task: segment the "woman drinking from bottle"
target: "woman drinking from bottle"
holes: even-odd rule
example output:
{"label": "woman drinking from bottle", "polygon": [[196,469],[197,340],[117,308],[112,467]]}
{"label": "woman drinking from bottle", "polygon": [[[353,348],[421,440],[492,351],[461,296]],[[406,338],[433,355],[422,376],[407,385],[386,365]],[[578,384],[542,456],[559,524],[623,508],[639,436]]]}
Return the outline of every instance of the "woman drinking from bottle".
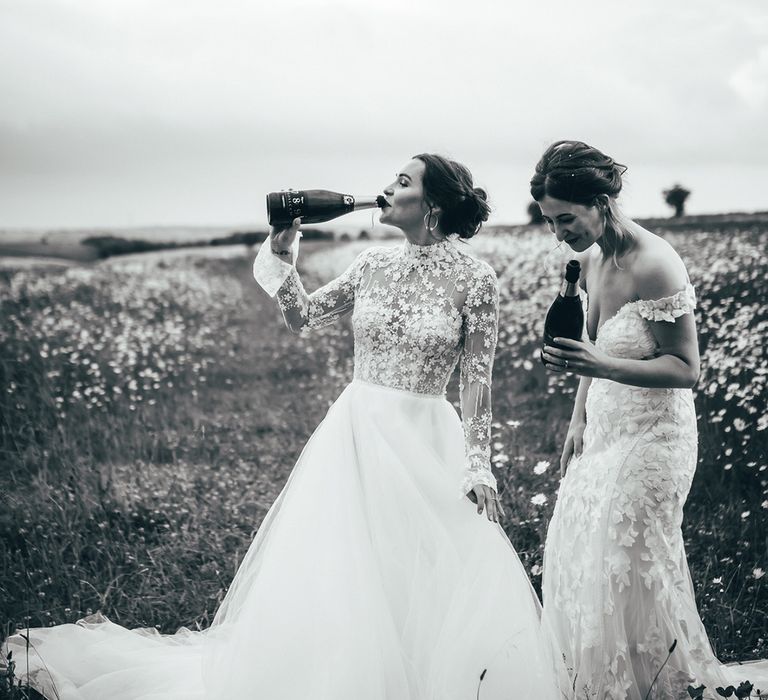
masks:
{"label": "woman drinking from bottle", "polygon": [[[407,163],[383,192],[386,202],[380,221],[400,229],[405,237],[399,246],[368,248],[340,276],[308,295],[295,266],[299,253],[299,220],[287,228],[273,229],[254,262],[254,278],[277,301],[288,326],[295,331],[313,331],[351,314],[355,345],[354,379],[343,391],[305,447],[284,488],[264,520],[199,650],[176,638],[142,638],[108,622],[53,639],[49,630],[33,630],[32,637],[61,673],[70,673],[66,651],[75,644],[99,662],[77,677],[76,684],[100,683],[102,699],[127,697],[109,678],[126,679],[115,671],[130,662],[132,682],[139,684],[148,667],[156,671],[168,648],[179,651],[168,671],[178,682],[164,685],[165,697],[256,698],[290,700],[500,700],[511,697],[561,699],[540,625],[538,601],[516,554],[497,521],[502,513],[490,467],[491,373],[497,337],[498,289],[494,270],[467,252],[462,241],[476,235],[489,213],[485,192],[474,186],[470,172],[460,164],[437,155],[421,154]],[[461,419],[445,397],[446,384],[459,362]],[[90,640],[112,641],[107,663]],[[188,690],[198,681],[200,695]]]}

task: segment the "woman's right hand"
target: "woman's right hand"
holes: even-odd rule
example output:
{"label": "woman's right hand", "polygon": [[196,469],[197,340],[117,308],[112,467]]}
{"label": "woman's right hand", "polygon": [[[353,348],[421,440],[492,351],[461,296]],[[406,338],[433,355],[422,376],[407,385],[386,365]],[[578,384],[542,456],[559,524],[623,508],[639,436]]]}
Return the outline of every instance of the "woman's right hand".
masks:
{"label": "woman's right hand", "polygon": [[301,223],[301,217],[295,218],[290,226],[275,227],[271,227],[270,232],[270,245],[273,253],[277,255],[290,255],[293,245]]}
{"label": "woman's right hand", "polygon": [[572,419],[568,429],[560,460],[560,470],[561,478],[564,477],[569,463],[572,458],[581,454],[583,447],[583,436],[586,426],[586,422],[582,419]]}

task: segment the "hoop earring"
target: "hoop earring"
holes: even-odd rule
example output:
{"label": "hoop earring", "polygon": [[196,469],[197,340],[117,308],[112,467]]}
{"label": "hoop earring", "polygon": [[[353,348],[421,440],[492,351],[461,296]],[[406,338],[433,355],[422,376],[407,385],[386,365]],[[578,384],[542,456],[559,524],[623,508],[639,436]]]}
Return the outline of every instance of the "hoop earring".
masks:
{"label": "hoop earring", "polygon": [[[430,210],[424,217],[424,225],[426,230],[431,233],[438,227],[439,223],[439,217],[435,214]],[[436,217],[434,225],[430,226],[432,220],[432,216]]]}

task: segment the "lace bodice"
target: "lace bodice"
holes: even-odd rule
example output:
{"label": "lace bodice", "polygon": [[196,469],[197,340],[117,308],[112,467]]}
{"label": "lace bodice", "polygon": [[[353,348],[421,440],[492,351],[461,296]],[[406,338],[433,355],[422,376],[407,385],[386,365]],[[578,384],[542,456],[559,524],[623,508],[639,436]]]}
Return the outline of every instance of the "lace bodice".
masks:
{"label": "lace bodice", "polygon": [[626,303],[599,328],[595,345],[612,356],[630,359],[646,359],[652,357],[657,349],[657,345],[647,321],[662,321],[673,322],[679,317],[694,311],[696,303],[695,290],[691,284],[687,284],[685,288],[670,296],[656,300],[637,300]]}
{"label": "lace bodice", "polygon": [[[412,245],[408,241],[397,247],[372,247],[362,252],[343,274],[311,294],[307,294],[294,265],[282,261],[270,252],[268,240],[261,248],[254,264],[254,277],[269,294],[276,295],[286,323],[293,331],[307,331],[327,325],[351,312],[355,344],[355,378],[376,384],[422,394],[443,395],[453,370],[460,359],[460,396],[466,448],[466,467],[462,490],[465,494],[475,485],[484,484],[496,489],[496,483],[490,469],[491,375],[497,337],[498,307],[498,282],[492,267],[461,250],[454,238],[425,246]],[[293,258],[299,254],[297,237]]]}
{"label": "lace bodice", "polygon": [[[695,436],[696,428],[695,420],[692,424],[678,420],[681,415],[689,415],[693,410],[693,397],[691,389],[673,388],[648,388],[619,383],[603,378],[596,378],[591,381],[586,400],[587,430],[585,439],[608,442],[620,434],[630,437],[650,422],[655,424],[653,440],[659,438],[665,421],[678,422],[677,429],[684,427]],[[688,283],[685,288],[670,296],[654,300],[637,300],[626,303],[598,329],[595,345],[611,356],[630,359],[648,359],[654,357],[659,348],[650,328],[649,321],[675,322],[681,316],[694,312],[696,301],[694,287]],[[679,472],[673,472],[669,478],[674,479]]]}

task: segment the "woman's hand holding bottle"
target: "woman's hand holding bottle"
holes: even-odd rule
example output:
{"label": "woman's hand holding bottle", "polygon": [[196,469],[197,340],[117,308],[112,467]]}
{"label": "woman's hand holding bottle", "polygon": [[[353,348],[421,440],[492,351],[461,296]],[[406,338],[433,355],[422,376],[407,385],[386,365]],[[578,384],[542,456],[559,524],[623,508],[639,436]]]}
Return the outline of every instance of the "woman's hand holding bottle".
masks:
{"label": "woman's hand holding bottle", "polygon": [[292,247],[298,233],[301,222],[301,218],[295,218],[290,226],[274,226],[270,228],[270,246],[273,254],[286,258],[290,258],[292,251]]}

